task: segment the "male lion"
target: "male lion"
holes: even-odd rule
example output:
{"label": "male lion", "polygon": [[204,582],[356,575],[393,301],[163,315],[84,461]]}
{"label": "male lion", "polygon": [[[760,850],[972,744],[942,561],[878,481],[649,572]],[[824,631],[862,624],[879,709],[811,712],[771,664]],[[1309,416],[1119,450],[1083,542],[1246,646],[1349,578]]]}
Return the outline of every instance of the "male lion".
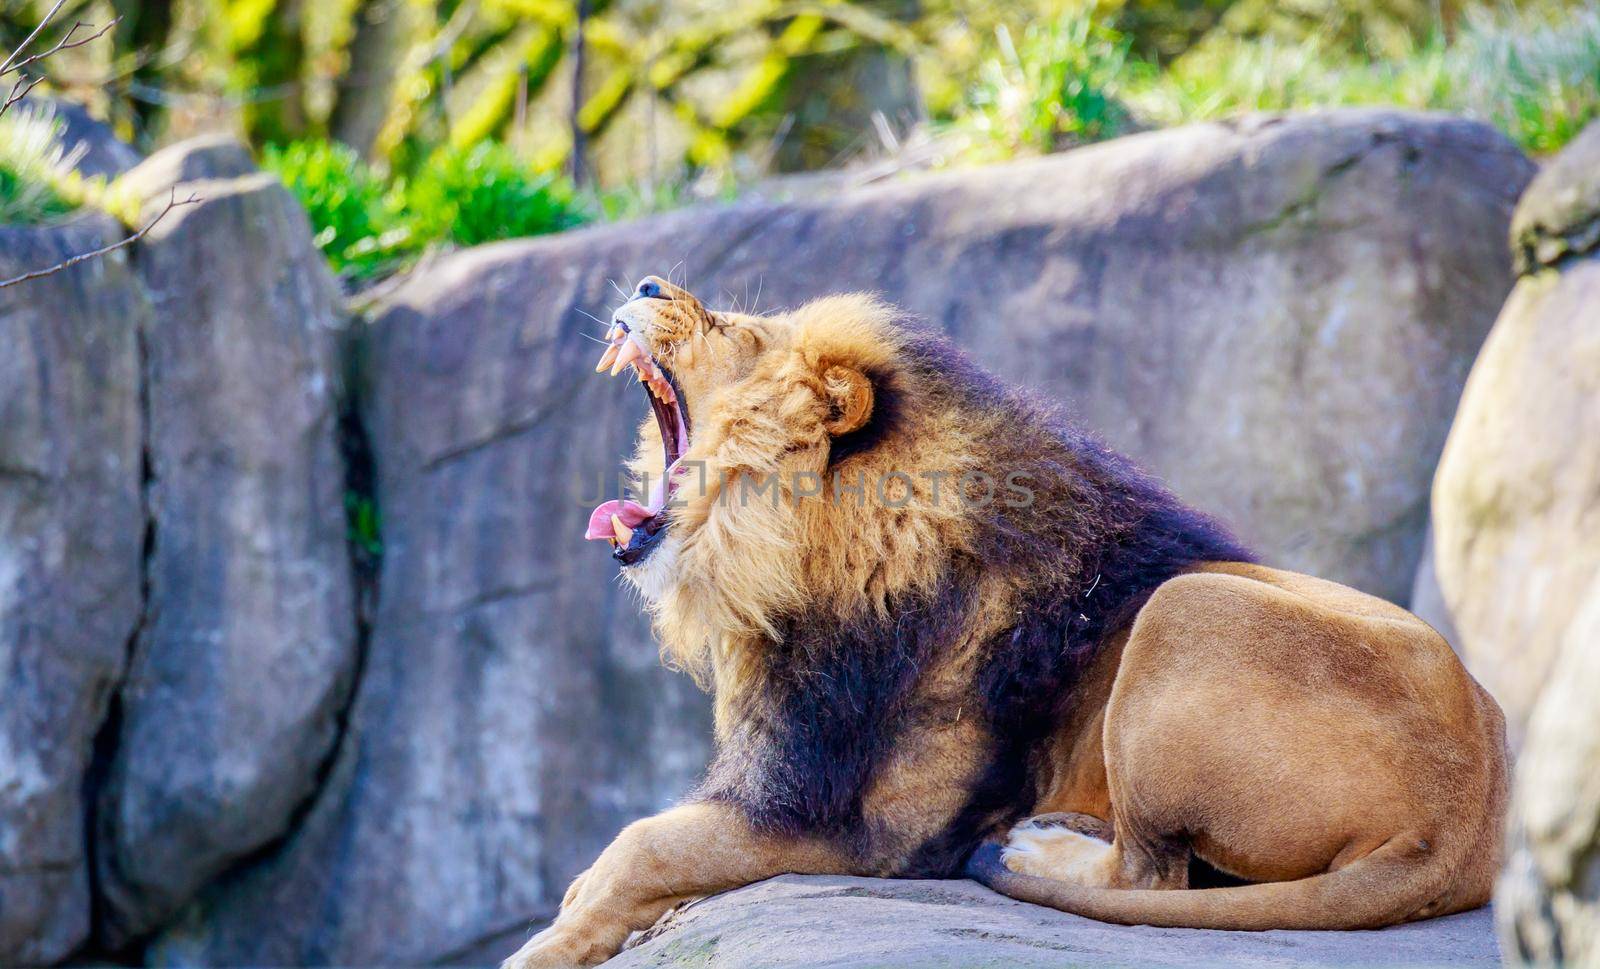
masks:
{"label": "male lion", "polygon": [[[587,537],[609,541],[624,573],[645,595],[664,654],[714,688],[717,755],[702,786],[682,805],[629,826],[567,890],[558,919],[505,963],[509,968],[600,963],[675,903],[789,872],[945,878],[963,872],[1010,896],[1117,923],[1234,929],[1374,927],[1473,908],[1488,900],[1500,848],[1508,763],[1501,712],[1432,629],[1402,609],[1338,584],[1259,565],[1216,523],[1030,396],[1002,387],[945,340],[867,296],[833,296],[772,317],[711,312],[683,289],[649,276],[616,313],[601,368],[634,370],[652,404],[634,464],[645,501],[611,500],[593,512]],[[1228,887],[1189,888],[1192,870]]]}

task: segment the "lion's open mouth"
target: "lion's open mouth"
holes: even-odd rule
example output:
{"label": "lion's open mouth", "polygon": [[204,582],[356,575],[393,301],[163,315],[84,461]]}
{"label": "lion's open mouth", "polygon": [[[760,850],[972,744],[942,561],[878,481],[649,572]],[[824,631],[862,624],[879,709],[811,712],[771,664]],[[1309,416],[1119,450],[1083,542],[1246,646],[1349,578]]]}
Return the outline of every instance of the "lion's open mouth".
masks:
{"label": "lion's open mouth", "polygon": [[670,519],[665,512],[675,484],[674,473],[689,444],[688,418],[672,375],[649,354],[641,340],[630,332],[626,323],[616,322],[606,336],[610,342],[595,370],[615,375],[630,367],[644,386],[661,435],[665,459],[662,473],[643,482],[649,500],[645,505],[631,499],[615,499],[602,503],[591,512],[585,539],[611,541],[614,558],[626,566],[636,564],[650,554],[665,534]]}

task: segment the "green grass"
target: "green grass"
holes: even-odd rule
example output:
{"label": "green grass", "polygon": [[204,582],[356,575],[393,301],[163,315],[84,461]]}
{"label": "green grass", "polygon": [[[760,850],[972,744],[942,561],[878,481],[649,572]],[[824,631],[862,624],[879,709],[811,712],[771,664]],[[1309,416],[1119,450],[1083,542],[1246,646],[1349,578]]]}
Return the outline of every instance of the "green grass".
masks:
{"label": "green grass", "polygon": [[589,221],[592,209],[560,178],[534,171],[499,143],[485,142],[466,149],[444,148],[427,158],[407,177],[387,178],[363,162],[354,151],[336,142],[309,140],[266,149],[262,165],[279,176],[307,210],[316,243],[339,275],[361,282],[402,268],[429,248],[450,245],[469,246],[491,241],[557,232]]}
{"label": "green grass", "polygon": [[422,239],[447,240],[465,247],[502,239],[540,235],[571,228],[590,220],[588,209],[565,179],[533,171],[501,143],[483,142],[466,149],[444,149],[431,158],[412,179],[399,188],[414,231]]}
{"label": "green grass", "polygon": [[1453,112],[1492,124],[1528,151],[1542,155],[1558,150],[1600,112],[1600,10],[1578,8],[1559,11],[1474,10],[1449,39],[1437,34],[1390,58],[1360,57],[1334,38],[1313,36],[1298,42],[1217,34],[1206,39],[1162,70],[1129,54],[1128,43],[1112,30],[1076,16],[1052,26],[1033,25],[1016,45],[1003,33],[953,127],[971,138],[964,161],[1047,151],[1082,141],[1099,140],[1141,127],[1162,127],[1256,111],[1282,111],[1358,105],[1386,105]]}
{"label": "green grass", "polygon": [[1457,113],[1492,124],[1527,150],[1540,155],[1558,150],[1600,112],[1600,11],[1576,10],[1557,20],[1534,15],[1475,13],[1451,41],[1435,35],[1401,58],[1369,61],[1331,52],[1315,37],[1298,44],[1229,41],[1201,45],[1129,97],[1136,114],[1152,123],[1166,125],[1260,110],[1273,111],[1354,105],[1392,105]]}
{"label": "green grass", "polygon": [[282,146],[268,146],[261,159],[263,166],[277,175],[304,206],[313,228],[314,241],[336,271],[351,278],[367,278],[406,259],[410,230],[401,224],[400,214],[388,199],[388,185],[347,146],[331,141],[301,141]]}
{"label": "green grass", "polygon": [[1050,22],[1030,24],[1015,41],[1005,26],[996,31],[997,54],[984,63],[952,128],[968,138],[970,161],[1046,152],[1121,135],[1133,126],[1132,116],[1122,98],[1126,90],[1154,69],[1130,56],[1131,41],[1110,27],[1085,13]]}
{"label": "green grass", "polygon": [[1482,18],[1460,43],[1438,54],[1441,72],[1446,78],[1447,95],[1439,106],[1491,122],[1533,153],[1556,152],[1600,113],[1600,9],[1588,8],[1557,21],[1531,24],[1509,19]]}
{"label": "green grass", "polygon": [[41,224],[58,218],[76,210],[83,201],[83,181],[72,168],[82,153],[81,149],[68,150],[60,140],[61,124],[51,110],[28,107],[14,107],[0,118],[0,224]]}

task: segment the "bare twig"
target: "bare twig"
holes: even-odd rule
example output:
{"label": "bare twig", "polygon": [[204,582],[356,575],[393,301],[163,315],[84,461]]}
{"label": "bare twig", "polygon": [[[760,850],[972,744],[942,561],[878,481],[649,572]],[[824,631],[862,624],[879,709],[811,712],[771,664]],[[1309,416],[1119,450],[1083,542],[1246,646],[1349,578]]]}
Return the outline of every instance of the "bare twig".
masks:
{"label": "bare twig", "polygon": [[[26,55],[28,49],[64,5],[65,0],[56,0],[40,22],[14,50],[0,64],[0,78],[16,72],[19,76],[0,105],[0,116],[23,98],[44,78],[30,78],[21,72],[26,68],[62,51],[83,46],[103,36],[122,19],[114,18],[88,36],[74,40],[78,30],[92,28],[90,24],[77,22],[51,47],[36,54]],[[77,254],[50,266],[0,281],[1,289],[61,272],[71,267],[130,245],[144,237],[175,208],[200,202],[200,198],[193,194],[183,200],[177,200],[174,188],[165,207],[140,229],[118,241],[94,250]]]}
{"label": "bare twig", "polygon": [[192,194],[184,200],[176,200],[174,188],[168,202],[157,215],[136,232],[116,242],[91,251],[78,254],[51,266],[29,272],[0,282],[1,289],[60,272],[85,261],[102,256],[140,240],[158,224],[173,209],[203,201],[196,195]]}
{"label": "bare twig", "polygon": [[[0,72],[0,76],[21,70],[61,51],[81,47],[99,38],[119,23],[121,18],[117,16],[98,29],[94,34],[77,41],[70,40],[80,28],[92,27],[92,25],[81,21],[74,24],[56,45],[37,54],[31,55],[13,64],[8,63]],[[12,53],[13,58],[22,53],[23,47]]]}
{"label": "bare twig", "polygon": [[13,70],[16,60],[22,55],[49,23],[64,4],[66,0],[57,0],[39,23],[13,52],[7,56],[4,62],[0,62],[0,77]]}
{"label": "bare twig", "polygon": [[21,100],[38,84],[42,81],[42,77],[30,79],[21,75],[13,85],[11,90],[4,102],[0,104],[0,115],[2,115],[14,105]]}

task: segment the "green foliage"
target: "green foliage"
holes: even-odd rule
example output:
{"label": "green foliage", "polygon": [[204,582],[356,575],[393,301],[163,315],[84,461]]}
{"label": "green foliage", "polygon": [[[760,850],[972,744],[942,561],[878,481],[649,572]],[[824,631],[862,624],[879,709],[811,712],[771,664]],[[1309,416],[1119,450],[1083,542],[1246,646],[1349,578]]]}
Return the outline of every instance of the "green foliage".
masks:
{"label": "green foliage", "polygon": [[68,150],[60,140],[61,123],[50,110],[13,109],[0,117],[0,224],[36,224],[49,221],[71,212],[82,202],[81,181],[73,168],[82,150]]}
{"label": "green foliage", "polygon": [[375,499],[352,490],[346,490],[344,500],[347,519],[347,539],[353,548],[363,555],[373,559],[381,557],[383,549],[382,538],[381,515]]}
{"label": "green foliage", "polygon": [[1217,26],[1229,9],[1235,5],[1233,0],[1125,0],[1111,13],[1117,29],[1133,40],[1133,50],[1146,60],[1164,62],[1181,55]]}
{"label": "green foliage", "polygon": [[1440,56],[1440,73],[1449,79],[1450,97],[1441,106],[1493,123],[1533,153],[1550,153],[1560,149],[1600,113],[1600,10],[1590,7],[1542,23],[1533,18],[1477,16],[1461,41]]}
{"label": "green foliage", "polygon": [[306,210],[314,231],[314,241],[338,273],[353,278],[367,278],[402,259],[409,236],[388,196],[387,184],[350,148],[334,141],[297,141],[283,146],[270,146],[262,153],[262,165],[279,176]]}
{"label": "green foliage", "polygon": [[967,110],[958,117],[956,127],[974,137],[980,154],[1058,150],[1071,145],[1114,137],[1129,129],[1133,118],[1121,100],[1124,87],[1141,77],[1146,66],[1130,57],[1130,41],[1112,28],[1084,13],[1056,21],[1030,25],[1016,44],[1003,24],[997,31],[998,51],[982,67]]}
{"label": "green foliage", "polygon": [[446,148],[435,154],[403,189],[413,235],[426,240],[447,239],[465,247],[496,240],[557,232],[584,223],[589,214],[566,181],[546,173],[535,173],[503,144],[484,142],[467,149]]}
{"label": "green foliage", "polygon": [[349,279],[363,280],[398,269],[431,246],[450,244],[468,246],[490,241],[562,231],[588,221],[589,210],[564,179],[534,171],[502,144],[487,141],[467,149],[444,148],[425,159],[409,177],[384,178],[344,144],[314,139],[266,149],[262,164],[280,177],[306,208],[318,245],[337,272]]}
{"label": "green foliage", "polygon": [[1390,105],[1457,112],[1493,124],[1529,151],[1543,154],[1557,150],[1600,112],[1600,11],[1580,10],[1550,20],[1546,14],[1473,14],[1451,41],[1434,34],[1400,58],[1375,60],[1342,52],[1315,37],[1299,42],[1219,40],[1204,44],[1129,94],[1130,101],[1139,117],[1153,124],[1173,124],[1259,110],[1272,111],[1346,105]]}

